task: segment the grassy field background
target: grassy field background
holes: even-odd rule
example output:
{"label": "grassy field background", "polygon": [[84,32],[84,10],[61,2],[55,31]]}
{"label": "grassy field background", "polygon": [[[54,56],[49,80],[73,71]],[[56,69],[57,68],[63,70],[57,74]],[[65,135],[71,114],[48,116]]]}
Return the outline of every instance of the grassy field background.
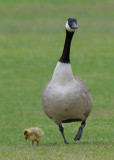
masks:
{"label": "grassy field background", "polygon": [[[52,0],[48,1],[44,0],[1,0],[0,3],[0,160],[35,160],[39,159],[44,160],[79,160],[112,160],[114,157],[114,100],[113,96],[114,90],[114,38],[114,23],[113,19],[114,15],[113,8],[114,3],[113,0],[92,0],[94,1],[88,0],[84,1],[80,0],[61,0]],[[84,131],[83,136],[80,142],[72,142],[78,130],[80,123],[65,124],[65,135],[70,145],[65,145],[61,135],[56,124],[45,116],[41,107],[41,96],[44,86],[51,78],[52,74],[57,62],[61,55],[63,47],[65,35],[64,25],[68,17],[77,17],[79,29],[76,32],[72,42],[71,53],[71,63],[74,75],[78,76],[84,80],[90,89],[93,99],[93,108]],[[23,129],[35,126],[37,126],[43,129],[45,136],[40,142],[38,147],[31,145],[31,142],[25,140],[23,134]]]}

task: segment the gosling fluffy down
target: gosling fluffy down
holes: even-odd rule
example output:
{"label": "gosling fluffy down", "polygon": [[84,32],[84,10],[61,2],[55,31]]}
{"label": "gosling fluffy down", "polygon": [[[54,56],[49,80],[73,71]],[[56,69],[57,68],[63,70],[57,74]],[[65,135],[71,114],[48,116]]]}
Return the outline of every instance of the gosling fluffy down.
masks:
{"label": "gosling fluffy down", "polygon": [[40,128],[34,127],[35,128],[25,129],[24,132],[24,136],[26,141],[27,139],[31,141],[32,141],[32,145],[35,143],[33,142],[37,142],[37,146],[40,140],[41,140],[44,135],[44,133]]}

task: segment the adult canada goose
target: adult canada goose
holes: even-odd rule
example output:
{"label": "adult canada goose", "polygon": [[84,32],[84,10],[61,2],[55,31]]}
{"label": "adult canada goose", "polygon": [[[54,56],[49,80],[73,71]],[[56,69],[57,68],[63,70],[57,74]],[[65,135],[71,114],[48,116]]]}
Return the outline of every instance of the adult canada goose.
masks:
{"label": "adult canada goose", "polygon": [[86,85],[80,78],[76,77],[74,77],[72,71],[70,63],[70,47],[72,38],[76,29],[78,28],[77,21],[75,18],[69,18],[65,25],[66,31],[66,37],[63,51],[62,55],[57,64],[52,77],[51,81],[49,81],[44,89],[42,96],[42,105],[44,113],[57,124],[62,135],[65,143],[68,144],[64,135],[64,130],[62,124],[62,123],[66,123],[78,121],[82,121],[81,125],[77,134],[74,139],[74,141],[79,140],[81,140],[80,139],[82,135],[83,129],[85,126],[88,115],[89,116],[92,106],[92,99],[89,91]]}

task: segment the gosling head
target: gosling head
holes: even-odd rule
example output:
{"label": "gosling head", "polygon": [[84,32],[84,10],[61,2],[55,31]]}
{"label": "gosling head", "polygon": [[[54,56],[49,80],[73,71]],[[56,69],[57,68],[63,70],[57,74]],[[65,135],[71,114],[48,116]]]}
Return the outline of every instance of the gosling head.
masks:
{"label": "gosling head", "polygon": [[32,133],[30,129],[26,129],[24,131],[24,135],[26,141],[29,137],[30,137]]}
{"label": "gosling head", "polygon": [[67,31],[71,32],[75,32],[76,29],[78,29],[77,21],[76,18],[69,18],[66,23],[65,27]]}

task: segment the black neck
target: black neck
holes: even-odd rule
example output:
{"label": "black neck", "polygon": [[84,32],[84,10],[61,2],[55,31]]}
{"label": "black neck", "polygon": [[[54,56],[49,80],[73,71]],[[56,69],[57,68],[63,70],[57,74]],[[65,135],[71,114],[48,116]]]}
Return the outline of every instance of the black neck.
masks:
{"label": "black neck", "polygon": [[63,51],[62,55],[59,61],[63,63],[70,63],[70,50],[71,42],[74,32],[70,32],[66,30],[66,37]]}

